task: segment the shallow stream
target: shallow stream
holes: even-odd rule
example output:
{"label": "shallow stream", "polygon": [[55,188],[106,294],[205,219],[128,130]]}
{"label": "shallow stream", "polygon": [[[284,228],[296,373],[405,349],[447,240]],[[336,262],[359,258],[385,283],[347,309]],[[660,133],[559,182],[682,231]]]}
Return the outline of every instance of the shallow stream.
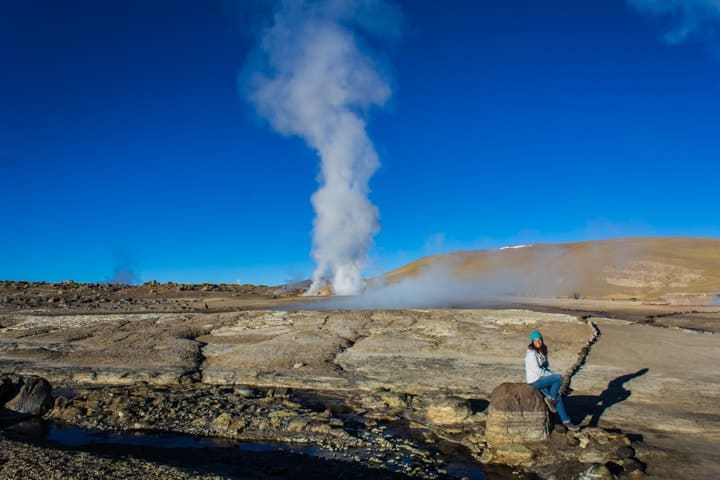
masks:
{"label": "shallow stream", "polygon": [[[352,470],[351,478],[379,478],[384,469],[390,476],[385,478],[413,478],[399,473],[393,464],[374,465],[381,468],[371,468],[368,455],[359,450],[349,453],[361,459],[360,463],[347,461],[347,451],[342,456],[316,446],[257,442],[241,442],[209,437],[195,437],[190,435],[150,431],[134,432],[105,432],[62,425],[51,421],[31,419],[3,427],[3,435],[9,438],[49,448],[58,448],[87,451],[113,456],[133,456],[167,464],[195,467],[212,472],[221,475],[226,474],[233,478],[233,466],[241,462],[259,460],[273,466],[271,473],[274,478],[297,478],[297,472],[288,471],[287,476],[283,477],[283,464],[298,465],[298,459],[310,464],[316,463],[329,473],[339,468]],[[482,480],[495,480],[513,478],[511,470],[495,469],[486,472],[463,448],[444,442],[439,442],[433,446],[434,455],[442,457],[444,474],[438,478]],[[388,434],[398,434],[396,425],[388,429]],[[308,468],[308,475],[314,469]]]}

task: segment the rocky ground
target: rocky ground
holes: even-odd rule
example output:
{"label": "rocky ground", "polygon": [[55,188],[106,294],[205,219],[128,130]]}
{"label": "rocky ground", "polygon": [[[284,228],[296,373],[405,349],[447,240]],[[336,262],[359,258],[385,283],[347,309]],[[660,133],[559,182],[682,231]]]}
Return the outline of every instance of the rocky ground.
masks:
{"label": "rocky ground", "polygon": [[[320,447],[326,458],[302,456],[303,461],[280,462],[268,452],[258,455],[255,473],[237,467],[248,464],[247,457],[231,462],[187,462],[188,454],[172,460],[132,452],[119,456],[100,449],[60,449],[55,446],[21,443],[9,437],[0,438],[0,477],[53,478],[50,465],[84,469],[86,478],[94,478],[92,471],[111,471],[132,478],[238,478],[302,478],[301,473],[336,470],[346,478],[453,478],[439,444],[457,445],[479,461],[502,461],[502,457],[489,458],[485,432],[488,402],[494,388],[504,382],[523,382],[523,356],[529,330],[540,329],[549,343],[554,371],[571,374],[567,404],[572,418],[586,427],[578,434],[555,429],[541,446],[532,446],[523,468],[547,478],[593,478],[587,469],[607,464],[616,476],[642,475],[641,469],[658,478],[712,478],[720,475],[720,457],[715,448],[720,442],[720,370],[712,368],[720,359],[716,329],[720,321],[720,308],[652,305],[629,302],[520,299],[496,309],[430,310],[293,311],[296,292],[271,287],[157,284],[129,287],[116,285],[44,284],[0,282],[0,358],[2,370],[43,376],[66,392],[47,416],[65,424],[106,431],[165,431],[249,441],[270,441]],[[601,333],[591,348],[584,348],[593,332],[589,319]],[[634,449],[629,458],[617,453],[624,446]],[[25,448],[34,454],[13,454]]]}
{"label": "rocky ground", "polygon": [[47,314],[59,314],[65,312],[81,313],[86,312],[176,312],[229,310],[235,308],[249,308],[255,305],[267,305],[269,301],[276,300],[293,301],[305,285],[275,287],[231,284],[202,284],[160,283],[152,281],[136,286],[109,283],[83,284],[69,280],[61,283],[0,281],[0,312],[21,310],[29,312],[38,311]]}

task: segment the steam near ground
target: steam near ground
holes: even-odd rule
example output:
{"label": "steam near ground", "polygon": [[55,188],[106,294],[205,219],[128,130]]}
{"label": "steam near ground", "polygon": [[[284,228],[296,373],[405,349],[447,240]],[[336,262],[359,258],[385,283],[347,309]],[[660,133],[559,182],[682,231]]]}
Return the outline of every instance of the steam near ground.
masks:
{"label": "steam near ground", "polygon": [[[720,295],[692,289],[699,279],[713,278],[713,274],[697,268],[674,264],[670,259],[648,257],[648,244],[640,239],[636,241],[630,239],[572,244],[556,244],[522,245],[485,252],[479,256],[472,252],[432,257],[416,265],[417,270],[405,269],[367,282],[366,289],[358,295],[348,296],[341,295],[307,303],[299,308],[358,309],[452,308],[501,306],[515,303],[519,297],[554,298],[583,298],[587,295],[598,298],[608,298],[613,295],[628,299],[643,291],[657,302],[678,305],[720,306]],[[383,278],[390,278],[385,284]]]}
{"label": "steam near ground", "polygon": [[292,308],[325,309],[398,309],[423,308],[455,308],[487,306],[508,303],[509,298],[523,296],[566,296],[573,291],[564,281],[560,284],[548,281],[544,278],[542,269],[534,269],[534,271],[505,269],[494,272],[481,278],[464,278],[455,273],[453,265],[436,265],[422,271],[419,275],[405,278],[398,282],[386,284],[379,281],[369,283],[368,287],[360,294],[352,296],[337,296],[300,305],[293,305]]}
{"label": "steam near ground", "polygon": [[351,296],[337,296],[321,301],[307,304],[308,308],[337,309],[398,309],[421,308],[448,308],[466,306],[488,302],[494,297],[493,289],[498,296],[502,293],[498,286],[486,281],[464,281],[454,277],[448,268],[437,267],[428,270],[415,277],[409,277],[399,282],[390,284],[377,284],[370,286],[359,295]]}

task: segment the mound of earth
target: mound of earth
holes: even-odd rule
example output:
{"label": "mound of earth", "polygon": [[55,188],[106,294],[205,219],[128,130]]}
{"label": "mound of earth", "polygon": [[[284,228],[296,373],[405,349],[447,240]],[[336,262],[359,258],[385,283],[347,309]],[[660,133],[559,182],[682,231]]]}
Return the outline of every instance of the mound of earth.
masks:
{"label": "mound of earth", "polygon": [[634,299],[702,304],[720,304],[720,239],[702,238],[625,238],[574,243],[525,245],[494,250],[466,251],[426,257],[387,273],[384,281],[394,283],[426,274],[433,275],[443,272],[454,278],[478,286],[478,290],[488,292],[496,296],[509,296],[562,297],[610,299]]}

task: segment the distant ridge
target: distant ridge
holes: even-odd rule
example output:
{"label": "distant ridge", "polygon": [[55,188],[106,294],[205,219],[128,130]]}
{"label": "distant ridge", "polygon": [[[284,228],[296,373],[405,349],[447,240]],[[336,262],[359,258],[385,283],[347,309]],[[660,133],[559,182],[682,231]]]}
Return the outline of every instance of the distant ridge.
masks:
{"label": "distant ridge", "polygon": [[389,272],[385,276],[386,283],[394,283],[442,268],[450,271],[454,278],[469,281],[507,283],[509,294],[540,296],[583,297],[610,299],[631,299],[661,301],[671,298],[688,298],[692,303],[692,294],[708,294],[699,296],[700,302],[715,301],[720,290],[720,238],[664,237],[636,237],[566,243],[510,246],[495,250],[462,251],[425,257]]}

